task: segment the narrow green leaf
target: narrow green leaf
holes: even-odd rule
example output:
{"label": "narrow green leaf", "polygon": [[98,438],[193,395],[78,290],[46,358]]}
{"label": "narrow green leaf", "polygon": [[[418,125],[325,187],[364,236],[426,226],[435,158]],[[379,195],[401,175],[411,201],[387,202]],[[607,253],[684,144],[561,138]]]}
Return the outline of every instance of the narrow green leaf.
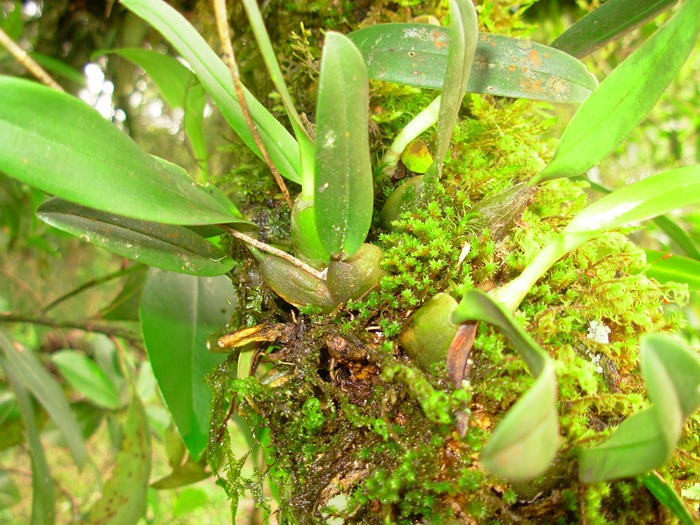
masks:
{"label": "narrow green leaf", "polygon": [[675,169],[648,177],[610,193],[587,207],[574,218],[564,231],[564,235],[585,235],[591,237],[603,231],[621,227],[639,221],[643,221],[685,206],[700,203],[700,164]]}
{"label": "narrow green leaf", "polygon": [[177,178],[129,138],[82,101],[34,82],[0,75],[0,144],[0,169],[9,175],[44,191],[80,204],[138,219],[180,224],[207,224],[239,221],[217,202],[191,183]]}
{"label": "narrow green leaf", "polygon": [[101,498],[91,507],[87,523],[93,525],[134,525],[145,514],[146,508],[149,478],[151,470],[151,445],[147,414],[140,399],[134,393],[124,426],[122,440],[110,478],[104,485]]}
{"label": "narrow green leaf", "polygon": [[700,251],[686,230],[675,221],[667,216],[659,216],[654,219],[654,224],[669,237],[672,242],[682,251],[684,255],[699,262],[700,260]]}
{"label": "narrow green leaf", "polygon": [[645,250],[647,257],[648,267],[644,270],[644,274],[662,283],[671,282],[686,283],[690,291],[700,291],[700,261],[695,260],[675,254],[666,254],[649,250]]}
{"label": "narrow green leaf", "polygon": [[316,118],[317,128],[316,170],[314,188],[314,207],[319,238],[328,252],[335,257],[349,257],[361,246],[367,235],[371,223],[374,192],[369,150],[368,119],[369,92],[366,69],[361,55],[348,38],[336,32],[327,32],[322,57]]}
{"label": "narrow green leaf", "polygon": [[62,350],[52,354],[51,359],[63,376],[75,390],[81,393],[90,401],[97,405],[110,409],[118,409],[121,405],[121,398],[118,388],[98,366],[92,359],[75,350]]}
{"label": "narrow green leaf", "polygon": [[295,198],[290,221],[291,231],[291,237],[297,256],[306,262],[317,268],[325,267],[328,263],[330,256],[319,237],[313,200],[313,197],[307,199],[302,193]]}
{"label": "narrow green leaf", "polygon": [[18,503],[21,499],[18,487],[10,473],[0,469],[0,510],[8,508]]}
{"label": "narrow green leaf", "polygon": [[156,84],[168,104],[174,108],[180,108],[184,110],[184,126],[196,160],[205,174],[208,172],[208,160],[209,156],[204,136],[203,127],[204,108],[206,101],[204,88],[193,73],[177,60],[169,56],[149,50],[136,48],[122,48],[103,52],[120,56],[143,68]]}
{"label": "narrow green leaf", "polygon": [[111,303],[101,310],[97,317],[105,320],[122,321],[139,321],[139,306],[141,294],[147,275],[146,271],[147,267],[143,266],[141,270],[128,276],[122,288],[117,297],[113,299]]}
{"label": "narrow green leaf", "polygon": [[675,209],[700,202],[700,164],[676,169],[649,177],[610,193],[587,207],[575,217],[565,229],[537,254],[535,258],[516,279],[491,292],[491,296],[511,310],[515,310],[534,284],[553,264],[570,251],[605,231],[652,218]]}
{"label": "narrow green leaf", "polygon": [[[7,2],[0,11],[0,28],[12,39],[16,41],[21,37],[24,26],[22,16],[22,3],[18,1]],[[0,50],[0,56],[6,51],[4,48]]]}
{"label": "narrow green leaf", "polygon": [[694,525],[696,522],[678,494],[668,482],[655,471],[642,476],[644,483],[647,488],[657,499],[664,506],[678,519],[682,525]]}
{"label": "narrow green leaf", "polygon": [[87,449],[80,428],[58,383],[45,369],[39,360],[30,349],[13,345],[0,333],[0,345],[7,360],[13,368],[15,375],[40,403],[63,434],[67,442],[76,465],[81,469],[87,461]]}
{"label": "narrow green leaf", "polygon": [[86,78],[82,71],[77,70],[64,62],[53,57],[34,52],[30,53],[31,59],[33,59],[48,72],[58,77],[61,77],[70,81],[80,86],[84,86],[86,83]]}
{"label": "narrow green leaf", "polygon": [[450,17],[448,54],[437,124],[437,139],[435,162],[436,172],[439,177],[442,165],[448,150],[451,137],[474,61],[478,35],[477,13],[471,0],[450,0]]}
{"label": "narrow green leaf", "polygon": [[494,431],[482,452],[480,461],[493,473],[513,481],[530,479],[543,473],[555,457],[560,441],[556,408],[557,382],[552,362],[545,351],[530,337],[504,309],[485,294],[477,290],[469,290],[451,317],[454,324],[475,320],[492,324],[502,332],[525,361],[536,379],[532,387],[510,409]]}
{"label": "narrow green leaf", "polygon": [[657,16],[674,5],[678,0],[609,0],[587,15],[572,26],[552,43],[552,47],[559,49],[576,57],[586,56],[611,40],[617,39]]}
{"label": "narrow green leaf", "polygon": [[190,457],[183,465],[176,465],[171,473],[163,477],[152,483],[151,487],[158,490],[172,489],[198,482],[212,475],[206,468],[206,462],[194,462]]}
{"label": "narrow green leaf", "polygon": [[10,391],[3,388],[0,392],[0,425],[4,424],[7,421],[11,421],[18,418],[19,414],[16,400],[14,394]]}
{"label": "narrow green leaf", "polygon": [[641,341],[641,366],[652,405],[626,419],[608,439],[598,446],[579,451],[579,475],[582,481],[588,483],[637,475],[662,466],[670,457],[680,437],[684,419],[693,413],[700,405],[700,359],[695,351],[685,346],[667,335],[657,334],[646,334]]}
{"label": "narrow green leaf", "polygon": [[700,29],[700,0],[688,0],[680,11],[609,75],[579,109],[566,128],[553,158],[549,165],[532,180],[533,184],[549,179],[579,175],[594,166],[616,149],[646,116],[684,63],[697,40]]}
{"label": "narrow green leaf", "polygon": [[[562,51],[532,42],[494,34],[479,33],[474,61],[466,88],[468,92],[564,103],[582,103],[596,88],[598,83],[581,62]],[[442,89],[447,66],[447,58],[449,41],[447,29],[433,25],[411,23],[407,24],[379,24],[356,31],[348,35],[363,53],[370,78],[430,89]]]}
{"label": "narrow green leaf", "polygon": [[177,272],[195,275],[221,275],[230,270],[234,262],[215,246],[189,229],[181,226],[142,221],[92,209],[59,199],[51,199],[40,206],[36,213],[42,220],[57,228],[77,236],[86,241],[99,246],[109,251],[141,263]]}
{"label": "narrow green leaf", "polygon": [[[30,397],[20,373],[11,361],[0,356],[0,364],[14,391],[22,417],[26,434],[26,440],[29,446],[32,476],[32,502],[31,525],[54,525],[56,516],[55,505],[55,494],[54,485],[50,470],[39,436],[39,430]],[[0,345],[8,351],[10,343],[1,332],[0,335]]]}
{"label": "narrow green leaf", "polygon": [[234,304],[231,281],[225,277],[195,277],[151,269],[144,288],[141,303],[141,320],[144,339],[154,373],[166,403],[192,457],[199,458],[207,445],[211,403],[211,391],[206,379],[210,371],[225,359],[224,355],[211,353],[207,349],[206,340],[229,321]]}
{"label": "narrow green leaf", "polygon": [[305,140],[310,143],[312,142],[310,137],[295,107],[292,99],[285,82],[283,73],[278,64],[275,52],[266,29],[264,23],[260,9],[256,0],[242,0],[251,28],[253,32],[261,54],[271,79],[280,96],[294,131],[296,138],[298,142]]}
{"label": "narrow green leaf", "polygon": [[[124,6],[149,23],[169,41],[188,63],[229,124],[251,150],[260,155],[259,151],[249,130],[237,101],[233,84],[228,68],[191,25],[174,9],[161,0],[121,0]],[[246,90],[246,99],[262,140],[273,162],[283,176],[295,182],[301,182],[301,171],[298,145],[286,129]]]}

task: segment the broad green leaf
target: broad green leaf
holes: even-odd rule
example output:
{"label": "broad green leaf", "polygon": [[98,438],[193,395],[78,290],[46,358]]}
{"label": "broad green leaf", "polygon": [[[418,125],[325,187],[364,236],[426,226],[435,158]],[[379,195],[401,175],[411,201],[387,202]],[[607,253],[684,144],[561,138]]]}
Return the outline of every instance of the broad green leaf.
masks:
{"label": "broad green leaf", "polygon": [[234,305],[234,297],[231,281],[225,277],[195,277],[151,269],[144,288],[141,303],[141,320],[144,339],[153,370],[166,403],[192,457],[199,458],[207,445],[211,403],[211,391],[206,379],[209,373],[225,359],[224,355],[211,353],[207,349],[206,340],[229,321]]}
{"label": "broad green leaf", "polygon": [[51,194],[83,205],[142,220],[181,224],[213,224],[239,221],[217,202],[192,184],[178,178],[129,138],[82,101],[34,82],[0,75],[0,144],[0,171]]}
{"label": "broad green leaf", "polygon": [[662,283],[669,282],[674,282],[685,283],[691,291],[700,291],[700,261],[695,260],[675,254],[666,254],[649,250],[646,250],[648,267],[644,270],[644,274]]}
{"label": "broad green leaf", "polygon": [[[563,103],[581,103],[596,89],[598,82],[580,61],[561,51],[536,43],[495,34],[479,33],[474,61],[466,89],[469,92]],[[383,24],[371,26],[354,32],[348,35],[363,53],[370,78],[405,84],[421,88],[442,89],[446,70],[449,41],[447,29],[433,25],[411,23],[407,24]]]}
{"label": "broad green leaf", "polygon": [[682,525],[694,525],[696,522],[683,502],[681,498],[671,485],[662,477],[658,473],[654,471],[643,476],[643,481],[648,490],[656,497],[658,501],[668,509],[679,520]]}
{"label": "broad green leaf", "polygon": [[559,49],[576,57],[583,57],[594,51],[609,41],[617,39],[655,17],[675,4],[678,0],[609,0],[587,15],[572,26],[552,43],[552,47]]}
{"label": "broad green leaf", "polygon": [[151,443],[147,415],[141,400],[134,393],[124,426],[122,440],[110,478],[104,485],[100,499],[91,507],[87,523],[91,525],[134,525],[145,514],[146,508],[149,478],[151,471]]}
{"label": "broad green leaf", "polygon": [[122,321],[139,321],[139,306],[141,294],[147,275],[146,271],[147,267],[143,266],[141,270],[128,276],[119,294],[114,298],[110,304],[101,310],[97,317],[105,320]]}
{"label": "broad green leaf", "polygon": [[581,450],[579,454],[579,477],[583,482],[588,483],[610,479],[634,476],[660,466],[667,461],[673,446],[667,440],[658,417],[659,411],[650,407],[637,412],[622,422],[613,435],[600,445],[593,448]]}
{"label": "broad green leaf", "polygon": [[[233,84],[228,68],[192,26],[174,9],[161,0],[121,0],[124,6],[149,23],[169,41],[188,63],[229,124],[251,150],[260,155],[259,151],[249,130],[237,101]],[[262,140],[274,164],[283,176],[295,182],[301,182],[301,171],[298,145],[286,129],[246,90],[246,99]]]}
{"label": "broad green leaf", "polygon": [[11,364],[15,375],[40,403],[63,434],[76,464],[81,469],[87,461],[87,449],[79,426],[66,398],[57,382],[46,370],[31,350],[11,343],[0,333],[0,345],[7,361]]}
{"label": "broad green leaf", "polygon": [[121,397],[117,387],[97,365],[92,359],[75,350],[62,350],[52,354],[51,359],[63,376],[73,388],[95,404],[110,409],[118,409],[121,405]]}
{"label": "broad green leaf", "polygon": [[[26,440],[29,446],[32,476],[32,502],[31,525],[54,525],[56,516],[54,484],[50,470],[39,436],[39,430],[34,412],[34,408],[28,392],[21,377],[21,373],[10,360],[0,356],[0,364],[15,393],[24,424],[26,435]],[[0,331],[0,345],[8,352],[10,343]]]}
{"label": "broad green leaf", "polygon": [[371,223],[374,192],[369,150],[368,121],[369,90],[366,69],[361,55],[348,38],[336,32],[327,32],[322,56],[316,118],[316,170],[313,195],[316,224],[319,237],[326,250],[334,257],[350,257],[365,241]]}
{"label": "broad green leaf", "polygon": [[196,160],[205,174],[208,172],[208,153],[203,130],[203,120],[206,98],[204,89],[194,74],[175,58],[145,49],[133,48],[122,48],[120,49],[108,50],[103,53],[115,54],[124,58],[143,68],[155,83],[168,104],[174,108],[180,108],[184,110],[184,126]]}
{"label": "broad green leaf", "polygon": [[474,61],[478,35],[477,13],[471,0],[450,0],[450,23],[448,31],[449,41],[447,61],[441,96],[437,128],[435,167],[438,176],[441,171],[442,165],[448,150],[451,137]]}
{"label": "broad green leaf", "polygon": [[579,450],[579,475],[582,481],[588,483],[638,475],[663,465],[670,457],[680,437],[684,419],[693,413],[700,405],[700,358],[694,350],[686,347],[669,336],[660,334],[646,334],[641,340],[641,366],[652,405],[628,417],[610,437],[598,446]]}
{"label": "broad green leaf", "polygon": [[59,199],[51,199],[39,207],[37,214],[45,222],[61,230],[68,232],[109,251],[141,263],[177,272],[195,275],[220,275],[229,271],[233,265],[233,261],[218,248],[186,227],[159,223],[142,221],[92,209]]}
{"label": "broad green leaf", "polygon": [[492,434],[482,452],[480,461],[493,473],[513,481],[531,479],[543,473],[555,457],[560,441],[556,408],[557,382],[552,362],[545,351],[537,345],[507,312],[484,293],[477,290],[469,290],[451,317],[454,324],[477,320],[494,325],[502,332],[519,353],[536,379],[533,385],[506,414]]}
{"label": "broad green leaf", "polygon": [[646,116],[684,63],[697,40],[700,27],[700,0],[688,0],[679,12],[653,35],[608,76],[579,109],[567,126],[550,164],[532,180],[533,184],[549,179],[579,175],[596,165],[618,147]]}
{"label": "broad green leaf", "polygon": [[10,473],[0,469],[0,510],[5,509],[14,505],[19,502],[21,498],[18,487]]}

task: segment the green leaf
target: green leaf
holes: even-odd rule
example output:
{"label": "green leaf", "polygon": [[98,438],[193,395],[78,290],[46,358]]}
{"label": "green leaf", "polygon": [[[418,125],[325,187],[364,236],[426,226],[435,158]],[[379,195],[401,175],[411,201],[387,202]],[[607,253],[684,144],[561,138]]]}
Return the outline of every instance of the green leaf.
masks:
{"label": "green leaf", "polygon": [[51,194],[87,206],[138,219],[179,224],[203,224],[239,222],[228,210],[191,183],[176,177],[158,161],[149,155],[127,136],[101,117],[95,110],[76,98],[30,81],[0,75],[0,144],[0,171]]}
{"label": "green leaf", "polygon": [[0,469],[0,510],[8,508],[19,502],[21,498],[18,488],[12,476],[9,472]]}
{"label": "green leaf", "polygon": [[104,485],[100,499],[91,507],[87,523],[93,525],[132,525],[138,522],[145,513],[151,464],[151,443],[147,415],[141,400],[134,394],[125,422],[121,444],[110,479]]}
{"label": "green leaf", "polygon": [[611,73],[579,109],[566,128],[552,160],[549,165],[532,180],[532,184],[555,178],[579,175],[596,165],[618,147],[646,116],[684,63],[696,43],[700,26],[700,0],[688,0],[681,10]]}
{"label": "green leaf", "polygon": [[48,72],[73,82],[79,86],[84,86],[86,83],[86,78],[82,71],[77,70],[64,62],[53,57],[34,52],[30,53],[30,55],[34,60]]}
{"label": "green leaf", "polygon": [[51,359],[63,376],[75,390],[79,392],[96,405],[111,409],[118,409],[121,405],[121,398],[118,388],[98,366],[92,359],[74,350],[62,350],[52,354]]}
{"label": "green leaf", "polygon": [[638,475],[661,466],[669,459],[680,437],[684,419],[693,413],[700,405],[700,359],[696,352],[667,335],[657,334],[645,334],[641,341],[641,366],[652,405],[628,417],[607,440],[595,447],[579,451],[579,476],[582,481],[588,483]]}
{"label": "green leaf", "polygon": [[[31,525],[54,525],[56,516],[55,505],[55,493],[53,480],[39,436],[39,430],[34,413],[34,409],[20,373],[11,361],[0,356],[0,363],[10,384],[14,390],[24,424],[26,435],[26,440],[29,446],[32,476],[32,504]],[[0,345],[8,352],[10,343],[0,331]]]}
{"label": "green leaf", "polygon": [[[0,27],[12,40],[17,41],[21,37],[24,26],[22,16],[22,3],[17,1],[7,3],[0,11]],[[3,47],[0,51],[0,56],[6,51]]]}
{"label": "green leaf", "polygon": [[201,462],[194,462],[190,457],[184,464],[175,466],[172,472],[164,477],[159,479],[152,484],[152,488],[159,490],[171,489],[198,482],[212,475],[206,468],[206,464]]}
{"label": "green leaf", "polygon": [[87,449],[80,428],[72,411],[58,383],[45,369],[39,360],[32,351],[16,344],[12,345],[0,332],[0,347],[3,351],[7,360],[13,368],[15,375],[40,403],[63,434],[67,442],[76,465],[81,469],[87,461]]}
{"label": "green leaf", "polygon": [[200,488],[196,488],[188,488],[180,492],[177,497],[173,506],[173,518],[177,518],[189,513],[198,508],[207,504],[209,499],[207,492]]}
{"label": "green leaf", "polygon": [[466,293],[451,318],[454,324],[477,320],[495,325],[506,337],[519,353],[536,379],[532,387],[510,409],[494,431],[482,452],[480,461],[493,473],[513,481],[531,479],[543,473],[555,457],[560,441],[556,408],[557,382],[553,364],[547,354],[517,323],[503,308],[481,291],[471,290]]}
{"label": "green leaf", "polygon": [[608,42],[624,35],[660,14],[675,4],[678,0],[609,0],[601,6],[584,17],[556,39],[551,45],[576,57],[586,56]]}
{"label": "green leaf", "polygon": [[92,209],[59,199],[51,199],[40,206],[36,213],[43,221],[59,229],[77,236],[86,241],[99,246],[111,252],[145,264],[177,272],[195,275],[220,275],[229,271],[233,265],[233,261],[215,246],[189,229],[181,226],[136,220]]}
{"label": "green leaf", "polygon": [[491,295],[510,310],[515,310],[537,280],[558,260],[570,251],[605,231],[652,218],[675,209],[700,202],[700,164],[676,169],[649,177],[610,193],[587,207],[576,216],[565,229],[537,254],[535,258],[516,279],[491,292]]}
{"label": "green leaf", "polygon": [[645,250],[647,257],[648,267],[644,270],[644,274],[662,283],[671,282],[686,283],[690,291],[700,291],[700,261],[695,260],[675,254],[666,254],[649,250]]}
{"label": "green leaf", "polygon": [[322,56],[316,118],[316,168],[314,188],[314,207],[319,238],[327,251],[334,257],[349,257],[361,246],[367,235],[371,223],[374,192],[369,150],[368,121],[369,92],[366,69],[361,55],[348,38],[336,32],[327,32]]}
{"label": "green leaf", "polygon": [[[562,103],[581,103],[596,89],[598,82],[580,61],[561,51],[536,43],[495,34],[479,33],[474,61],[466,88],[467,92],[540,100]],[[447,68],[448,38],[447,29],[435,25],[411,23],[407,24],[383,24],[371,26],[354,32],[348,35],[363,53],[370,78],[430,89],[441,89]]]}
{"label": "green leaf", "polygon": [[123,48],[104,51],[105,54],[115,54],[124,58],[143,68],[156,84],[168,104],[174,108],[180,108],[184,110],[184,126],[196,160],[205,174],[208,172],[208,153],[203,130],[203,120],[206,97],[204,89],[194,74],[177,60],[169,56],[149,50],[136,48]]}
{"label": "green leaf", "polygon": [[101,310],[97,317],[105,320],[122,321],[139,321],[139,307],[141,294],[147,275],[146,271],[147,267],[143,266],[141,270],[128,276],[121,290],[115,299],[107,306]]}
{"label": "green leaf", "polygon": [[643,476],[644,483],[648,490],[655,496],[657,500],[669,510],[679,520],[682,525],[694,525],[696,522],[683,502],[681,498],[669,483],[662,477],[658,473],[654,471]]}
{"label": "green leaf", "polygon": [[471,0],[450,0],[450,17],[448,54],[437,124],[437,140],[435,162],[436,172],[439,176],[448,149],[451,137],[474,61],[478,35],[478,27],[476,10]]}
{"label": "green leaf", "polygon": [[[254,153],[260,154],[238,104],[229,70],[223,62],[191,25],[174,9],[161,0],[121,0],[123,5],[153,26],[182,56],[188,63],[231,127]],[[257,126],[262,140],[274,164],[283,176],[295,182],[301,182],[301,171],[298,145],[289,132],[246,90],[245,94],[252,117]]]}
{"label": "green leaf", "polygon": [[207,349],[206,339],[228,323],[234,306],[231,281],[225,277],[195,277],[151,269],[144,288],[141,303],[141,320],[144,339],[153,370],[166,403],[192,457],[199,458],[207,445],[211,403],[211,391],[206,379],[209,373],[225,359],[224,355],[211,353]]}
{"label": "green leaf", "polygon": [[654,224],[669,237],[672,242],[688,257],[700,262],[700,252],[695,243],[686,230],[675,221],[667,216],[659,216],[654,219]]}
{"label": "green leaf", "polygon": [[675,169],[648,177],[619,189],[588,206],[575,217],[564,230],[564,234],[573,237],[581,235],[590,238],[604,231],[621,227],[639,221],[643,221],[679,208],[700,202],[700,164]]}

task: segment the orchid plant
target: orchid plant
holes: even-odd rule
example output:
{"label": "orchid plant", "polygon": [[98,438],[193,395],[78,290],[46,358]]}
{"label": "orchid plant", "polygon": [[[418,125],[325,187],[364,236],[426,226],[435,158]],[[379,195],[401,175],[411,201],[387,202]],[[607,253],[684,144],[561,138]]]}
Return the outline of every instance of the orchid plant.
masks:
{"label": "orchid plant", "polygon": [[[280,362],[295,338],[289,321],[244,325],[228,324],[240,305],[229,291],[243,262],[224,248],[223,236],[243,245],[265,284],[284,304],[290,319],[305,318],[324,328],[313,335],[325,339],[331,361],[348,361],[353,381],[402,382],[423,411],[465,443],[470,440],[475,346],[479,325],[497,328],[522,358],[535,381],[500,418],[477,457],[489,475],[517,483],[547,475],[562,446],[557,394],[557,363],[518,320],[518,308],[555,263],[604,233],[633,225],[700,202],[700,165],[684,166],[628,184],[585,207],[531,258],[518,276],[482,290],[466,281],[457,289],[443,289],[407,312],[396,335],[360,328],[357,333],[337,335],[336,328],[391,276],[379,232],[411,233],[406,221],[417,212],[430,213],[445,181],[453,134],[467,93],[538,100],[559,104],[580,104],[549,163],[520,183],[491,193],[464,213],[475,224],[510,235],[536,192],[551,181],[582,176],[617,149],[646,116],[694,49],[700,29],[700,0],[686,0],[667,22],[599,84],[579,59],[675,3],[647,2],[630,17],[630,1],[610,0],[568,30],[550,46],[478,31],[477,10],[470,0],[450,0],[447,27],[424,23],[378,24],[348,34],[326,32],[320,65],[314,127],[298,114],[255,0],[241,0],[256,42],[289,121],[291,132],[241,84],[223,2],[214,2],[223,49],[223,60],[178,12],[161,0],[121,0],[121,4],[161,33],[187,64],[143,48],[109,50],[141,67],[154,79],[169,104],[185,108],[185,129],[200,160],[208,154],[202,131],[205,94],[212,100],[237,136],[268,165],[290,210],[289,246],[275,246],[259,236],[259,225],[207,179],[206,161],[195,176],[174,164],[151,155],[80,100],[49,86],[0,75],[0,171],[51,196],[36,210],[40,220],[151,269],[140,293],[140,319],[143,337],[158,385],[193,463],[206,457],[213,471],[224,478],[222,452],[213,449],[227,423],[211,393],[218,371],[238,370],[234,405],[250,400],[250,412],[258,412],[255,389],[242,380],[271,390],[298,374]],[[651,404],[625,419],[613,433],[575,446],[579,481],[585,484],[638,476],[682,521],[690,515],[673,491],[650,473],[670,460],[687,422],[700,405],[700,359],[697,352],[665,334],[647,334],[640,340],[641,371]],[[85,464],[85,443],[57,382],[34,356],[1,336],[2,365],[24,417],[31,450],[36,520],[52,523],[54,499],[46,481],[51,479],[38,438],[29,393],[37,399],[63,432],[79,467]],[[133,391],[120,460],[90,516],[93,521],[118,513],[109,523],[132,523],[144,513],[151,462],[137,459],[150,454],[146,413]],[[378,152],[370,150],[369,128],[370,79],[441,92]],[[425,153],[423,167],[394,189],[393,176],[399,165],[410,163],[410,146],[435,125],[433,152]],[[385,441],[400,441],[381,418],[371,421],[348,415],[356,428],[369,427]],[[275,345],[282,347],[263,379],[255,371],[263,353]],[[292,520],[294,487],[283,486],[281,500],[289,505],[284,519]],[[438,416],[430,407],[439,397],[450,409]],[[348,512],[360,513],[361,500],[348,499]],[[691,275],[698,262],[688,258],[681,274]],[[223,482],[233,499],[237,490],[231,480]],[[361,358],[349,357],[356,337]],[[305,401],[302,413],[322,410]],[[352,403],[337,401],[343,410],[353,413]],[[359,481],[371,477],[348,469]],[[470,254],[466,243],[459,264]],[[308,389],[320,388],[309,378]]]}

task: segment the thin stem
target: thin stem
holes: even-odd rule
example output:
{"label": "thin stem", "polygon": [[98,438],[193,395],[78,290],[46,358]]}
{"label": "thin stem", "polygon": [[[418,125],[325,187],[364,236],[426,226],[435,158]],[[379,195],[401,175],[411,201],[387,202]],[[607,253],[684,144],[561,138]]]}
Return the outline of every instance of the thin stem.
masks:
{"label": "thin stem", "polygon": [[514,312],[530,290],[541,277],[562,257],[594,236],[590,232],[578,233],[563,231],[541,250],[519,276],[502,287],[493,290],[488,294],[510,311]]}
{"label": "thin stem", "polygon": [[140,338],[136,333],[122,328],[100,325],[89,320],[81,321],[61,321],[39,316],[35,317],[19,314],[0,314],[0,323],[25,323],[36,324],[46,326],[53,328],[72,328],[90,332],[101,333],[110,336],[122,337],[130,341],[136,341]]}
{"label": "thin stem", "polygon": [[309,274],[321,280],[325,280],[327,271],[325,270],[319,271],[300,260],[294,257],[288,253],[273,247],[232,228],[227,225],[221,224],[219,226],[225,229],[235,237],[244,242],[260,250],[282,258],[286,260]]}
{"label": "thin stem", "polygon": [[62,92],[65,91],[52,77],[13,40],[0,28],[0,45],[6,48],[11,55],[35,77],[47,86]]}
{"label": "thin stem", "polygon": [[144,266],[138,265],[133,265],[129,267],[112,273],[96,279],[91,280],[87,282],[58,298],[40,309],[37,313],[40,314],[45,314],[60,304],[90,288],[95,287],[110,281],[135,272],[145,270]]}
{"label": "thin stem", "polygon": [[381,159],[380,164],[384,168],[380,171],[379,178],[389,177],[396,171],[396,167],[403,152],[409,144],[437,122],[438,118],[441,97],[438,96],[422,111],[413,118],[398,134],[388,150]]}
{"label": "thin stem", "polygon": [[258,132],[257,127],[251,116],[239,74],[231,39],[227,17],[226,4],[226,0],[213,0],[213,5],[215,13],[217,28],[224,52],[225,60],[229,68],[235,89],[236,95],[243,115],[250,130],[254,140],[264,160],[270,169],[290,208],[292,207],[292,201],[288,190],[278,170],[272,161],[266,149]]}

